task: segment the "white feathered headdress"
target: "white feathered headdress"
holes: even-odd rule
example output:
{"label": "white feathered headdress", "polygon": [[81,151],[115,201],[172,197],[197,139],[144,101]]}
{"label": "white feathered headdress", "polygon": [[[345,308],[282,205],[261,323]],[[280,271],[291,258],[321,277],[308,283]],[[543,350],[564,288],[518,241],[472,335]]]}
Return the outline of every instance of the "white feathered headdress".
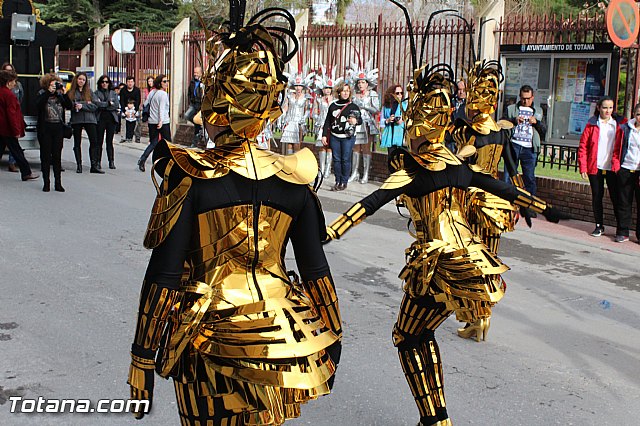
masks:
{"label": "white feathered headdress", "polygon": [[285,74],[288,78],[288,83],[289,87],[301,86],[307,88],[309,88],[314,82],[316,76],[315,72],[308,73],[308,64],[301,68],[303,69],[299,69],[297,73],[290,72]]}
{"label": "white feathered headdress", "polygon": [[357,65],[359,64],[352,63],[351,68],[347,70],[347,78],[350,83],[354,85],[360,80],[364,80],[368,82],[369,86],[373,87],[377,85],[378,76],[378,72],[379,72],[377,68],[372,68],[373,64],[373,59],[370,59],[364,67]]}
{"label": "white feathered headdress", "polygon": [[332,68],[329,72],[324,65],[320,65],[320,69],[322,73],[315,76],[315,88],[319,90],[323,90],[325,88],[334,88],[339,82],[343,80],[343,77],[335,78],[335,68]]}

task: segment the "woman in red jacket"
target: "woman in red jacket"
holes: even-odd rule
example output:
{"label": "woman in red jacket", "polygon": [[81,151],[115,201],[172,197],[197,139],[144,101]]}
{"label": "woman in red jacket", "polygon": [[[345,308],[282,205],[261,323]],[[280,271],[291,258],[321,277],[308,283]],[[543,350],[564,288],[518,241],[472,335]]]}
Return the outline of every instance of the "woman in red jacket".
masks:
{"label": "woman in red jacket", "polygon": [[2,70],[0,73],[0,159],[2,156],[7,146],[20,169],[23,181],[38,179],[39,175],[32,173],[31,169],[27,161],[19,144],[18,139],[25,135],[25,128],[23,116],[17,99],[12,90],[16,83],[17,79],[17,74],[13,71]]}
{"label": "woman in red jacket", "polygon": [[620,127],[616,135],[612,161],[612,170],[616,173],[619,192],[619,216],[621,229],[616,237],[616,242],[624,242],[629,240],[629,231],[632,220],[632,204],[635,196],[637,214],[636,221],[636,236],[639,244],[640,242],[640,139],[640,103],[634,107],[634,118]]}
{"label": "woman in red jacket", "polygon": [[604,182],[606,182],[616,218],[617,230],[616,235],[620,235],[621,231],[618,212],[618,189],[616,176],[612,171],[612,160],[615,137],[619,127],[617,121],[612,117],[614,102],[611,97],[605,96],[598,101],[595,115],[589,119],[581,137],[578,149],[578,160],[580,172],[583,179],[588,179],[591,187],[592,195],[592,205],[596,226],[591,236],[598,237],[604,234],[603,211]]}

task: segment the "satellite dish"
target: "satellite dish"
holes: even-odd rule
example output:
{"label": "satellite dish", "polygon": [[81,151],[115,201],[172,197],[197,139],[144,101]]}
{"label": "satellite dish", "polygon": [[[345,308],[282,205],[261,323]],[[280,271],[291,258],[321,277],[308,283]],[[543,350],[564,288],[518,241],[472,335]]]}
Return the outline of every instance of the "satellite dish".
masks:
{"label": "satellite dish", "polygon": [[117,53],[132,53],[135,45],[135,39],[133,33],[136,30],[125,29],[121,29],[114,32],[111,38],[111,42],[112,46]]}

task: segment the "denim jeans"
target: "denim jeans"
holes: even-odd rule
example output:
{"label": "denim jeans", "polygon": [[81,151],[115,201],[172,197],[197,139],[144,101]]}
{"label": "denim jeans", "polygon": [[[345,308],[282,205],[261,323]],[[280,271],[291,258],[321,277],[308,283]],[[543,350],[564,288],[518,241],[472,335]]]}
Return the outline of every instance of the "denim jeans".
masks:
{"label": "denim jeans", "polygon": [[330,136],[330,144],[333,154],[333,162],[334,172],[336,180],[336,184],[344,184],[346,185],[351,172],[352,153],[355,142],[355,135],[349,138],[338,138],[332,135]]}
{"label": "denim jeans", "polygon": [[157,124],[148,123],[149,131],[149,138],[150,142],[140,158],[138,163],[145,163],[146,160],[153,151],[157,145],[159,141],[159,137],[163,139],[168,142],[171,142],[170,124],[165,124],[159,129],[157,128]]}
{"label": "denim jeans", "polygon": [[197,142],[200,133],[202,129],[202,126],[193,122],[194,118],[200,110],[198,106],[191,104],[187,110],[184,115],[185,119],[194,124],[194,134],[192,142],[194,143]]}
{"label": "denim jeans", "polygon": [[[524,147],[515,143],[511,144],[514,161],[517,169],[519,163],[521,167],[525,189],[532,195],[536,195],[537,189],[535,174],[535,169],[537,162],[537,158],[538,154],[533,151],[533,148]],[[505,167],[504,172],[504,180],[508,183],[510,177]]]}

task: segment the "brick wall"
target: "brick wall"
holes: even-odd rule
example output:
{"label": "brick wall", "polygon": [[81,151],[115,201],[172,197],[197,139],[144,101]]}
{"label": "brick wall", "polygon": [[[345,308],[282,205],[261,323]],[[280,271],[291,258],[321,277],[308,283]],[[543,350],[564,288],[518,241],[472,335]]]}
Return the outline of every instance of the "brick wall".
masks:
{"label": "brick wall", "polygon": [[191,146],[192,140],[193,139],[194,129],[193,125],[184,123],[180,123],[177,128],[175,133],[172,137],[172,143],[187,146]]}

